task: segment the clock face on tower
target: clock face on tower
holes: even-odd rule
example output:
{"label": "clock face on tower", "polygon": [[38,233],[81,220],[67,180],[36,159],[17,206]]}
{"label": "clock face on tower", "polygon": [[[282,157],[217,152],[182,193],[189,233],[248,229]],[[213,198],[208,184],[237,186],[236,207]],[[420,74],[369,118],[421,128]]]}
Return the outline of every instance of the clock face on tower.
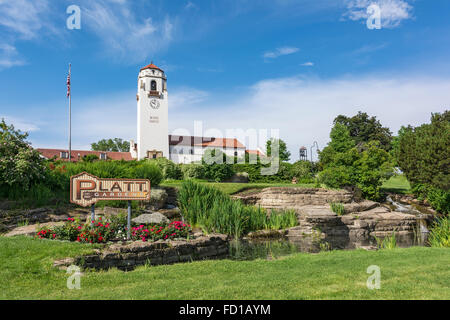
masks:
{"label": "clock face on tower", "polygon": [[158,109],[160,106],[160,104],[158,100],[156,99],[152,99],[150,102],[150,107],[152,107],[154,109]]}

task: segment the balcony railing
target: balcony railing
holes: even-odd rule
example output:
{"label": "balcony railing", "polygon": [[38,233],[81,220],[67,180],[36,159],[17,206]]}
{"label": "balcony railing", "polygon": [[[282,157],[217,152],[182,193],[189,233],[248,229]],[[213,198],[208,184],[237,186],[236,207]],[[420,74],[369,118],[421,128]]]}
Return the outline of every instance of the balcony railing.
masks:
{"label": "balcony railing", "polygon": [[160,92],[158,91],[151,90],[150,92],[149,90],[148,96],[154,96],[158,97],[160,96]]}

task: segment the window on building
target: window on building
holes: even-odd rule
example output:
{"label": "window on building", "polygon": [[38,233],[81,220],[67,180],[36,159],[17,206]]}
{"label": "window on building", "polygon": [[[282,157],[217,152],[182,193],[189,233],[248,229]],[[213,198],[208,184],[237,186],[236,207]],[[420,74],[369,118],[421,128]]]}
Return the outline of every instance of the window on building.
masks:
{"label": "window on building", "polygon": [[180,149],[179,154],[183,154],[183,149]]}
{"label": "window on building", "polygon": [[69,153],[67,152],[60,152],[60,158],[63,159],[68,159],[69,157]]}
{"label": "window on building", "polygon": [[153,154],[153,159],[156,159],[157,158],[157,154]]}
{"label": "window on building", "polygon": [[100,153],[100,160],[107,160],[107,154],[105,153]]}
{"label": "window on building", "polygon": [[151,83],[151,90],[153,91],[157,91],[157,84],[155,80],[152,80]]}
{"label": "window on building", "polygon": [[194,149],[191,148],[190,150],[190,154],[193,155],[194,153]]}
{"label": "window on building", "polygon": [[234,153],[235,158],[236,157],[238,156],[238,152],[236,150]]}

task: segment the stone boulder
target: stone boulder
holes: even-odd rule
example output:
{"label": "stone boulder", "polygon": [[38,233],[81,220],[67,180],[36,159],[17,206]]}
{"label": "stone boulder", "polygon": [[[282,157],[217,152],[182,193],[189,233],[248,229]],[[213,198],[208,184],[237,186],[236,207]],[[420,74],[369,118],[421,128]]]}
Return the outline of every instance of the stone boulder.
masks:
{"label": "stone boulder", "polygon": [[133,219],[132,218],[132,222],[139,225],[154,224],[158,224],[169,223],[169,219],[161,213],[155,212],[156,213],[148,214],[143,214]]}
{"label": "stone boulder", "polygon": [[249,181],[249,174],[245,172],[238,172],[225,182],[234,183],[248,183]]}
{"label": "stone boulder", "polygon": [[50,223],[28,225],[26,226],[18,227],[5,234],[4,236],[7,237],[20,236],[18,235],[25,236],[34,236],[38,227],[51,227],[60,226],[64,225],[64,222],[48,222]]}
{"label": "stone boulder", "polygon": [[150,200],[147,204],[147,207],[154,211],[161,209],[165,207],[168,196],[166,190],[157,188],[152,188],[151,191],[151,196]]}

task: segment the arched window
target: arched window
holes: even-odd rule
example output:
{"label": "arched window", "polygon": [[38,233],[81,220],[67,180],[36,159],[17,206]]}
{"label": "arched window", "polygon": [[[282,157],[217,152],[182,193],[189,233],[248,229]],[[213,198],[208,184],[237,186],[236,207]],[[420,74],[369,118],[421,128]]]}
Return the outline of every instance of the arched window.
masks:
{"label": "arched window", "polygon": [[151,83],[151,90],[153,91],[157,91],[157,84],[155,80],[152,80]]}

